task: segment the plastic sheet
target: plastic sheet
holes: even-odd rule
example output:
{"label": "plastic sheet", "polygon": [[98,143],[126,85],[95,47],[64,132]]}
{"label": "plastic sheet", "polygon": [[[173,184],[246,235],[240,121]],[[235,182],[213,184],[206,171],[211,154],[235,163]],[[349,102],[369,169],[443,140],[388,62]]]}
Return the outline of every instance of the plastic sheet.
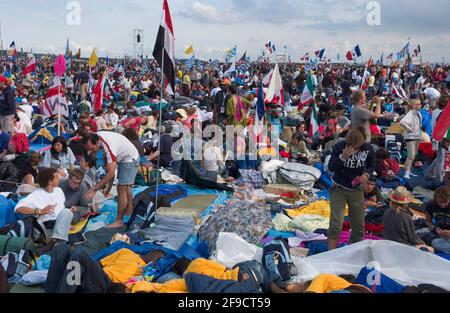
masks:
{"label": "plastic sheet", "polygon": [[367,240],[348,246],[331,251],[305,258],[294,258],[294,263],[298,270],[298,274],[296,278],[299,281],[308,281],[320,274],[333,274],[338,275],[345,274],[358,275],[362,268],[368,265],[372,265],[385,275],[406,286],[416,286],[420,284],[432,284],[450,291],[450,262],[440,257],[430,253],[421,251],[413,247],[390,241],[373,241]]}
{"label": "plastic sheet", "polygon": [[217,250],[214,256],[212,256],[212,259],[218,262],[223,264],[229,268],[231,268],[237,264],[242,262],[254,260],[262,263],[262,249],[254,245],[247,242],[243,239],[237,235],[233,233],[229,233],[221,232],[218,237],[216,245]]}

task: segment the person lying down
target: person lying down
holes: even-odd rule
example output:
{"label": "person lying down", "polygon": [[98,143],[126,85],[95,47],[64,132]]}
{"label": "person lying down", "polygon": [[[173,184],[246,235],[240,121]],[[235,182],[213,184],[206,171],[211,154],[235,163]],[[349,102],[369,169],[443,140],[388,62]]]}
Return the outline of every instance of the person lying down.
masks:
{"label": "person lying down", "polygon": [[[171,272],[161,277],[155,282],[144,281],[144,276],[148,279],[153,268],[168,255],[163,250],[155,250],[143,256],[139,255],[128,249],[122,249],[96,262],[82,249],[71,250],[67,244],[61,243],[55,247],[45,287],[46,293],[262,293],[325,293],[337,291],[350,292],[370,292],[370,290],[360,285],[355,285],[340,277],[333,275],[320,275],[310,282],[304,284],[292,281],[283,282],[273,273],[266,270],[264,266],[256,261],[249,261],[238,264],[232,269],[228,269],[220,263],[202,258],[191,260],[183,257],[176,261]],[[77,262],[81,270],[79,280],[74,282],[73,275],[74,268],[68,266]]]}

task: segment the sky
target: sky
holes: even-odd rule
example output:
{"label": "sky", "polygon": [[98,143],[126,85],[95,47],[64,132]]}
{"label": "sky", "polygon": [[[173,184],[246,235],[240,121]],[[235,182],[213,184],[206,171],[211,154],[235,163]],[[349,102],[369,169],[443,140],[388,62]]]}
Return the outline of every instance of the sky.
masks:
{"label": "sky", "polygon": [[[185,49],[192,43],[198,59],[223,59],[227,48],[237,45],[238,57],[246,51],[253,60],[262,54],[266,42],[273,41],[278,51],[274,54],[284,54],[284,46],[292,61],[298,61],[307,51],[311,54],[320,49],[326,48],[325,56],[335,61],[339,52],[342,61],[347,51],[359,44],[365,61],[372,57],[377,60],[383,52],[385,57],[392,52],[397,53],[410,40],[412,49],[421,45],[423,59],[432,62],[450,61],[450,0],[429,0],[425,1],[407,0],[219,0],[169,0],[176,40],[176,58],[183,58]],[[14,40],[18,50],[55,53],[64,53],[68,36],[73,51],[80,48],[84,57],[88,56],[94,47],[100,57],[121,57],[133,54],[133,29],[144,29],[144,55],[151,55],[161,18],[163,0],[80,0],[80,25],[69,25],[66,17],[74,11],[66,9],[70,0],[0,0],[1,7],[8,9],[0,11],[1,30],[4,49]],[[368,2],[376,2],[380,9],[380,25],[369,25],[366,17],[376,11],[367,7]]]}

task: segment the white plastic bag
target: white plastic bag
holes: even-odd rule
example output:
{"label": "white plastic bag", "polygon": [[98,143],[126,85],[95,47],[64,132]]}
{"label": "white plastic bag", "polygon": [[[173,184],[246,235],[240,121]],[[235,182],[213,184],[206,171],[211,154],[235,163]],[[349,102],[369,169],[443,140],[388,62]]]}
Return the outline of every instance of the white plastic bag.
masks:
{"label": "white plastic bag", "polygon": [[254,245],[247,242],[236,234],[234,233],[230,233],[220,232],[217,240],[216,247],[216,253],[211,258],[211,259],[224,265],[228,268],[233,268],[236,264],[247,261],[255,260],[261,263],[262,259],[262,249]]}

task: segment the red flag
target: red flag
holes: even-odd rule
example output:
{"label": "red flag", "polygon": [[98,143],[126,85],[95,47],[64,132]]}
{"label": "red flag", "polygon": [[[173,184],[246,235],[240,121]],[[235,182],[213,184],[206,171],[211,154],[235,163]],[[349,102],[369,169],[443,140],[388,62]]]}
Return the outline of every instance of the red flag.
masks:
{"label": "red flag", "polygon": [[352,51],[348,51],[346,55],[347,60],[352,61],[353,59],[353,55]]}
{"label": "red flag", "polygon": [[103,74],[100,76],[98,81],[95,87],[94,86],[92,97],[93,95],[93,104],[94,112],[97,113],[101,108],[102,110],[103,103],[103,99],[104,87],[106,79],[106,71],[107,73],[106,69]]}
{"label": "red flag", "polygon": [[450,100],[442,113],[441,114],[435,126],[433,133],[433,138],[438,141],[442,140],[449,130],[450,126]]}
{"label": "red flag", "polygon": [[34,57],[32,57],[29,61],[25,68],[23,70],[23,75],[34,72],[36,69],[36,62]]}

